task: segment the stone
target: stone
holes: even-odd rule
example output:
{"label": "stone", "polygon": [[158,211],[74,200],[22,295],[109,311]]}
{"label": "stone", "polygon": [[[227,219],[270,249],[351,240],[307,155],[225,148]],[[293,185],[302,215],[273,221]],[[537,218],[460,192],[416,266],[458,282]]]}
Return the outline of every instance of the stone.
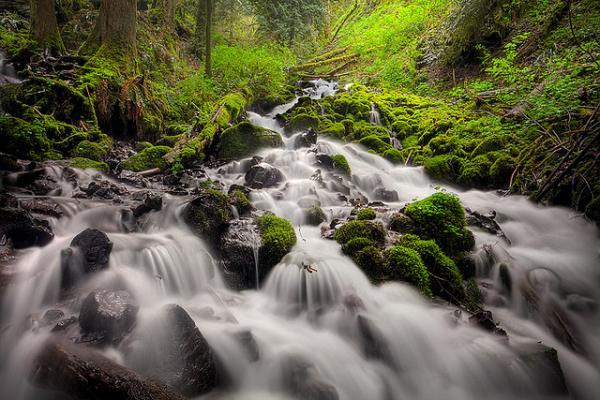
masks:
{"label": "stone", "polygon": [[261,189],[275,186],[284,180],[284,176],[282,172],[276,168],[264,162],[259,164],[252,166],[246,174],[245,177],[245,182],[247,186],[253,189]]}
{"label": "stone", "polygon": [[298,135],[295,140],[294,145],[295,149],[305,148],[309,148],[317,143],[318,136],[316,132],[313,128],[309,128],[307,132]]}
{"label": "stone", "polygon": [[239,219],[232,221],[221,239],[220,250],[224,267],[225,278],[232,287],[240,289],[257,288],[256,275],[256,262],[255,258],[262,244],[261,236],[258,228],[254,220],[250,219]]}
{"label": "stone", "polygon": [[79,324],[84,335],[92,338],[102,343],[119,343],[134,327],[139,308],[129,293],[125,291],[110,291],[102,290],[90,293],[83,302],[79,318]]}
{"label": "stone", "polygon": [[284,385],[291,395],[298,399],[315,400],[339,400],[339,394],[334,386],[320,379],[316,370],[313,364],[299,356],[290,355],[282,361],[282,367],[283,381]]}
{"label": "stone", "polygon": [[389,202],[395,202],[399,201],[399,196],[396,190],[389,190],[380,187],[375,189],[374,194],[375,198],[382,201]]}
{"label": "stone", "polygon": [[22,249],[35,246],[44,246],[50,242],[55,237],[47,221],[33,218],[30,213],[25,210],[21,209],[7,207],[5,208],[0,208],[0,240],[10,240],[14,249]]}
{"label": "stone", "polygon": [[102,270],[108,268],[110,254],[113,248],[113,244],[106,234],[96,229],[88,228],[76,236],[72,241],[69,248],[62,250],[61,255],[62,280],[63,288],[70,288],[80,278],[84,275],[94,273]]}

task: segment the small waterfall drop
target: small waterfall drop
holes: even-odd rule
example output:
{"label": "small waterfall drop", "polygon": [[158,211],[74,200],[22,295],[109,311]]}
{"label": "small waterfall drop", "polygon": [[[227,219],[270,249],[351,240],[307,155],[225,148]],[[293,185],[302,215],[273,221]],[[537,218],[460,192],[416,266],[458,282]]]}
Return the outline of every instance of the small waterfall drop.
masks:
{"label": "small waterfall drop", "polygon": [[371,110],[369,114],[369,121],[371,125],[376,126],[380,126],[382,125],[381,120],[381,116],[379,111],[374,103],[372,103],[371,106]]}

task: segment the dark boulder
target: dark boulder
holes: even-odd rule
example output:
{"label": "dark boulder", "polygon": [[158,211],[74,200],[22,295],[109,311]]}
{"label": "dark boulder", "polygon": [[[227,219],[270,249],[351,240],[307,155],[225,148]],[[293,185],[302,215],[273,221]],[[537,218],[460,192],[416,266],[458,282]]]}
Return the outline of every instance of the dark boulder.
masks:
{"label": "dark boulder", "polygon": [[134,302],[130,294],[124,291],[107,291],[103,290],[90,293],[83,302],[79,318],[79,324],[82,332],[85,336],[101,343],[118,343],[130,332],[135,324],[137,315],[139,308]]}
{"label": "dark boulder", "polygon": [[0,207],[5,208],[5,207],[14,208],[18,208],[19,204],[19,202],[17,198],[11,194],[6,192],[0,192]]}
{"label": "dark boulder", "polygon": [[181,307],[177,305],[166,305],[150,329],[145,332],[141,332],[140,343],[143,352],[143,356],[132,361],[135,369],[144,374],[171,386],[185,396],[194,397],[209,392],[217,386],[217,372],[212,351],[208,343],[188,313]]}
{"label": "dark boulder", "polygon": [[45,388],[59,391],[73,398],[95,400],[113,399],[132,400],[184,400],[181,396],[166,386],[145,378],[130,370],[112,361],[90,348],[76,345],[69,341],[48,340],[34,360],[29,378],[33,384]]}
{"label": "dark boulder", "polygon": [[136,218],[141,216],[152,211],[160,211],[163,206],[163,200],[161,196],[155,193],[149,192],[144,195],[143,203],[137,206],[133,211],[133,213]]}
{"label": "dark boulder", "polygon": [[113,248],[113,244],[106,234],[96,229],[89,228],[76,236],[72,241],[69,248],[62,250],[61,255],[61,264],[62,270],[63,288],[68,288],[74,284],[78,278],[85,274],[95,273],[108,267],[110,254]]}
{"label": "dark boulder", "polygon": [[55,237],[47,221],[36,219],[32,217],[30,213],[25,210],[21,209],[6,207],[8,208],[0,208],[0,239],[5,238],[11,241],[14,248],[21,249],[36,246],[45,246]]}
{"label": "dark boulder", "polygon": [[464,209],[467,215],[467,222],[469,226],[475,226],[480,228],[486,231],[503,239],[509,244],[512,244],[508,238],[502,230],[499,224],[495,220],[497,212],[493,211],[486,215],[480,213],[476,211],[472,211],[468,209]]}
{"label": "dark boulder", "polygon": [[55,218],[60,218],[64,215],[64,211],[62,207],[55,201],[49,198],[34,198],[21,201],[21,208],[22,208],[32,213]]}
{"label": "dark boulder", "polygon": [[245,351],[248,357],[251,362],[257,362],[260,358],[260,350],[255,338],[252,332],[248,330],[236,332],[233,335],[236,340]]}
{"label": "dark boulder", "polygon": [[399,201],[399,197],[398,193],[394,190],[389,190],[380,187],[375,189],[374,194],[375,198],[382,201],[389,202],[395,202]]}
{"label": "dark boulder", "polygon": [[231,222],[227,230],[224,234],[221,240],[220,247],[224,268],[225,277],[229,285],[234,288],[240,289],[257,288],[256,275],[256,256],[262,244],[261,234],[255,221],[251,219],[239,219]]}
{"label": "dark boulder", "polygon": [[221,235],[227,228],[228,223],[233,217],[229,197],[225,194],[215,189],[207,189],[201,191],[184,209],[182,215],[183,219],[188,225],[197,235],[205,237],[216,245]]}
{"label": "dark boulder", "polygon": [[308,148],[317,143],[318,136],[315,130],[310,127],[307,132],[298,135],[295,140],[294,145],[295,149]]}
{"label": "dark boulder", "polygon": [[308,208],[303,210],[305,218],[306,224],[314,226],[318,226],[322,223],[327,221],[327,217],[321,207],[315,205],[315,206]]}
{"label": "dark boulder", "polygon": [[469,322],[470,324],[486,331],[502,337],[507,338],[508,336],[505,330],[497,326],[496,322],[493,319],[492,313],[489,311],[482,310],[469,317]]}
{"label": "dark boulder", "polygon": [[251,167],[245,176],[245,181],[246,185],[253,189],[261,189],[275,186],[285,179],[282,172],[276,168],[266,163],[261,163]]}
{"label": "dark boulder", "polygon": [[557,351],[554,349],[539,343],[522,344],[515,348],[518,356],[515,361],[522,368],[526,369],[528,375],[546,383],[541,387],[539,395],[547,396],[552,399],[565,398],[571,398],[567,387],[565,378],[558,356]]}
{"label": "dark boulder", "polygon": [[392,231],[405,234],[405,233],[409,233],[415,231],[415,226],[414,222],[411,218],[406,215],[402,213],[394,213],[390,219],[390,222],[388,228]]}
{"label": "dark boulder", "polygon": [[324,154],[320,153],[322,154],[318,154],[314,157],[316,157],[317,165],[321,167],[323,167],[327,169],[333,169],[334,165],[334,163],[333,159],[330,155]]}
{"label": "dark boulder", "polygon": [[100,181],[92,181],[85,190],[85,193],[91,198],[95,198],[109,200],[119,199],[130,192],[124,187],[105,180]]}
{"label": "dark boulder", "polygon": [[357,320],[358,331],[360,332],[363,351],[368,358],[378,359],[395,368],[394,361],[391,355],[389,346],[383,334],[371,319],[363,315],[358,315]]}
{"label": "dark boulder", "polygon": [[284,386],[294,398],[306,400],[339,400],[339,394],[334,386],[320,379],[314,365],[308,361],[298,356],[289,356],[282,361],[282,370]]}
{"label": "dark boulder", "polygon": [[58,309],[50,309],[45,312],[42,317],[41,324],[44,326],[50,325],[56,323],[64,318],[65,315],[64,312]]}

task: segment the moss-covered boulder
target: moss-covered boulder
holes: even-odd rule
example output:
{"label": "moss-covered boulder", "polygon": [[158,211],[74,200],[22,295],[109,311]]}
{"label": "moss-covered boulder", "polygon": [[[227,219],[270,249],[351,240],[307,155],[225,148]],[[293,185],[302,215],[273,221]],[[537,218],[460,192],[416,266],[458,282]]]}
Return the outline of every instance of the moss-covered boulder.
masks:
{"label": "moss-covered boulder", "polygon": [[107,173],[109,172],[109,168],[108,164],[99,161],[95,161],[87,158],[81,157],[76,157],[70,159],[67,161],[69,165],[75,168],[84,169],[92,169]]}
{"label": "moss-covered boulder", "polygon": [[351,168],[347,160],[344,155],[338,154],[337,154],[332,157],[334,168],[338,171],[346,175],[350,175],[351,173]]}
{"label": "moss-covered boulder", "polygon": [[218,243],[221,235],[225,230],[229,221],[233,218],[230,201],[228,196],[220,191],[215,189],[205,189],[185,207],[182,213],[182,218],[194,232],[200,236],[205,238],[214,243]]}
{"label": "moss-covered boulder", "polygon": [[456,264],[442,250],[434,240],[421,240],[417,237],[413,235],[404,235],[402,242],[402,246],[415,250],[420,256],[430,274],[430,284],[432,293],[448,301],[459,304],[463,302],[465,298],[465,288],[461,274]]}
{"label": "moss-covered boulder", "polygon": [[123,168],[134,171],[143,171],[155,168],[164,169],[166,166],[166,161],[164,160],[164,156],[171,151],[171,148],[166,146],[152,146],[146,148],[123,162]]}
{"label": "moss-covered boulder", "polygon": [[89,140],[83,140],[74,147],[72,151],[72,156],[79,158],[87,158],[96,161],[103,161],[106,157],[110,149],[111,145],[106,142],[93,142]]}
{"label": "moss-covered boulder", "polygon": [[317,226],[326,221],[327,221],[327,217],[321,207],[314,206],[304,210],[304,215],[306,224],[314,226]]}
{"label": "moss-covered boulder", "polygon": [[290,222],[284,219],[271,214],[267,214],[257,219],[257,223],[261,236],[262,244],[259,250],[259,256],[262,274],[268,274],[271,268],[281,261],[281,260],[293,247],[296,243],[297,239],[295,231]]}
{"label": "moss-covered boulder", "polygon": [[392,280],[404,281],[414,286],[426,296],[431,297],[432,293],[430,287],[430,275],[418,252],[409,248],[401,246],[397,246],[387,249],[385,265],[388,278]]}
{"label": "moss-covered boulder", "polygon": [[245,121],[226,130],[221,135],[217,147],[216,155],[221,159],[239,159],[248,157],[253,155],[263,148],[274,148],[283,146],[283,141],[280,134],[254,125],[247,121]]}
{"label": "moss-covered boulder", "polygon": [[335,231],[334,238],[337,242],[343,245],[349,243],[352,239],[361,238],[365,238],[370,240],[374,243],[381,245],[385,244],[386,234],[385,229],[382,224],[369,221],[362,221],[355,220],[346,223]]}
{"label": "moss-covered boulder", "polygon": [[229,195],[230,202],[237,210],[240,216],[246,215],[250,213],[254,208],[247,195],[243,191],[239,190],[233,190]]}
{"label": "moss-covered boulder", "polygon": [[402,213],[398,212],[391,216],[388,228],[389,230],[400,233],[412,233],[415,229],[414,221],[406,215]]}
{"label": "moss-covered boulder", "polygon": [[0,116],[0,141],[2,144],[2,151],[21,158],[38,160],[42,159],[43,154],[51,148],[51,141],[46,135],[45,129],[40,125],[30,123],[21,119],[7,116]]}
{"label": "moss-covered boulder", "polygon": [[422,200],[411,203],[405,207],[405,214],[413,220],[415,224],[415,231],[421,238],[435,240],[446,253],[451,256],[458,254],[463,251],[467,251],[472,249],[474,245],[474,239],[473,235],[466,227],[465,211],[456,195],[443,192],[438,192]]}
{"label": "moss-covered boulder", "polygon": [[376,214],[374,210],[371,208],[364,208],[357,211],[356,215],[356,219],[365,221],[366,220],[373,220],[376,218]]}

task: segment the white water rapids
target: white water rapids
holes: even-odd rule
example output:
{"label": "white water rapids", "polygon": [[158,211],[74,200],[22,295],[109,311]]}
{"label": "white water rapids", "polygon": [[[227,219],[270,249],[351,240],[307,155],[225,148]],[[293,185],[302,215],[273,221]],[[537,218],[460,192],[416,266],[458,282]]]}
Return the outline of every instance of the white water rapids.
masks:
{"label": "white water rapids", "polygon": [[[285,138],[286,148],[261,151],[264,161],[282,170],[286,179],[279,187],[254,191],[250,197],[256,208],[270,211],[291,221],[297,230],[298,244],[274,269],[260,290],[230,292],[223,283],[218,260],[212,257],[206,245],[186,228],[177,215],[187,199],[167,196],[164,209],[153,213],[138,233],[128,233],[122,228],[120,206],[60,198],[69,215],[54,222],[55,239],[48,246],[25,250],[12,269],[19,272],[19,282],[8,291],[2,305],[0,383],[4,399],[53,397],[26,384],[28,360],[47,335],[45,328],[36,329],[35,320],[48,309],[59,308],[68,316],[77,314],[81,300],[96,288],[127,289],[141,305],[134,337],[142,337],[156,311],[164,304],[178,303],[188,311],[216,353],[225,382],[222,389],[204,396],[210,399],[291,399],[283,372],[286,359],[303,359],[312,365],[311,376],[336,388],[340,399],[472,400],[547,399],[547,375],[530,371],[516,355],[518,346],[540,342],[557,350],[573,399],[596,400],[600,386],[600,317],[597,305],[600,300],[599,238],[597,228],[566,209],[540,207],[519,196],[501,196],[492,192],[447,190],[458,193],[465,206],[483,213],[493,210],[511,245],[484,231],[475,230],[477,242],[478,278],[486,294],[487,306],[509,335],[509,344],[466,323],[467,315],[451,318],[456,307],[427,301],[408,285],[397,282],[374,287],[352,260],[343,255],[337,242],[321,238],[321,229],[304,225],[303,204],[320,204],[329,220],[349,215],[352,208],[337,194],[342,190],[349,199],[363,196],[373,202],[377,188],[397,191],[400,201],[387,204],[396,210],[413,199],[426,197],[441,188],[419,168],[394,165],[354,144],[342,144],[319,137],[318,152],[345,155],[352,169],[352,180],[339,184],[324,171],[325,188],[312,179],[315,173],[315,152],[307,148],[294,150],[295,136]],[[114,245],[109,268],[88,282],[74,301],[60,303],[60,253],[78,233],[91,226],[105,231]],[[554,316],[558,312],[578,334],[578,353],[562,344],[545,324],[544,311],[550,307]],[[135,343],[127,349],[107,348],[105,355],[131,368],[148,359],[148,349],[135,347]],[[228,185],[244,183],[244,162],[235,162],[209,172],[212,178]],[[367,356],[364,350],[364,320],[368,322],[385,345],[380,358]],[[281,106],[266,116],[248,113],[255,124],[284,132],[274,117],[296,103]],[[251,332],[261,356],[256,361],[235,337],[241,332]],[[500,289],[499,267],[508,264],[515,283],[510,294]],[[516,283],[527,281],[542,305],[538,311],[527,309],[526,292]],[[336,87],[321,81],[310,95],[317,97],[330,94]],[[300,266],[308,262],[318,270],[310,275]]]}

